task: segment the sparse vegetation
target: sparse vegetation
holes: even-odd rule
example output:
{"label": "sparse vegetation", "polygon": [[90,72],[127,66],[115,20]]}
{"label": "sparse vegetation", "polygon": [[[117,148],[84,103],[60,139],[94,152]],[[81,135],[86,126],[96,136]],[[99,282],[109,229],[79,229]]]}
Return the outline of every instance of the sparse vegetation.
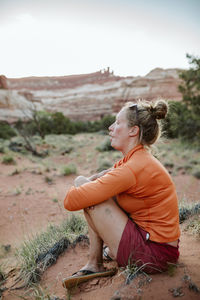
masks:
{"label": "sparse vegetation", "polygon": [[4,147],[0,146],[0,153],[5,153],[5,151]]}
{"label": "sparse vegetation", "polygon": [[68,165],[63,167],[61,171],[61,173],[62,175],[67,176],[72,174],[76,174],[77,172],[77,170],[75,164],[71,164],[73,163],[69,164]]}
{"label": "sparse vegetation", "polygon": [[15,126],[20,135],[28,137],[35,135],[39,135],[43,140],[47,134],[57,134],[55,135],[63,134],[75,134],[79,133],[88,132],[107,131],[108,127],[114,122],[115,118],[114,116],[106,115],[101,120],[89,121],[72,121],[67,117],[64,116],[62,112],[51,113],[44,111],[36,111],[34,108],[32,111],[32,115],[27,122],[23,122],[19,119]]}
{"label": "sparse vegetation", "polygon": [[0,121],[0,138],[3,139],[9,139],[14,136],[16,136],[16,133],[14,129],[6,122]]}
{"label": "sparse vegetation", "polygon": [[124,273],[126,278],[125,284],[130,284],[131,281],[135,278],[141,274],[145,276],[146,282],[150,282],[152,279],[151,277],[146,274],[143,270],[145,268],[145,264],[143,265],[141,265],[139,266],[136,261],[136,263],[131,263],[129,262],[125,269]]}
{"label": "sparse vegetation", "polygon": [[45,176],[45,182],[49,184],[49,185],[52,184],[53,184],[53,178],[48,176]]}
{"label": "sparse vegetation", "polygon": [[179,213],[179,215],[180,223],[184,222],[186,220],[190,217],[196,215],[200,213],[200,203],[193,204],[183,203],[184,204],[180,204]]}
{"label": "sparse vegetation", "polygon": [[183,142],[178,139],[173,139],[175,140],[164,140],[160,143],[156,145],[156,156],[169,171],[174,175],[178,173],[185,174],[191,174],[195,177],[198,178],[198,173],[200,161],[199,156],[199,152],[198,148],[192,147],[190,143]]}
{"label": "sparse vegetation", "polygon": [[12,176],[20,174],[20,171],[18,169],[16,169],[11,173],[11,177]]}
{"label": "sparse vegetation", "polygon": [[109,137],[106,137],[103,141],[96,149],[101,152],[106,151],[112,151],[110,150],[114,151],[115,149],[111,146],[111,142]]}
{"label": "sparse vegetation", "polygon": [[195,178],[200,179],[200,168],[196,169],[198,168],[194,169],[193,174],[193,175]]}
{"label": "sparse vegetation", "polygon": [[54,203],[58,203],[58,199],[57,198],[53,198],[52,200]]}
{"label": "sparse vegetation", "polygon": [[[59,300],[59,298],[54,295],[51,295],[51,294],[48,290],[43,288],[39,285],[34,285],[28,290],[27,295],[31,295],[31,298],[35,300]],[[26,299],[25,296],[23,299],[27,300]]]}
{"label": "sparse vegetation", "polygon": [[104,170],[109,169],[111,166],[112,168],[112,163],[109,161],[105,159],[104,160],[100,159],[98,164],[98,168],[97,171],[100,172]]}
{"label": "sparse vegetation", "polygon": [[[42,175],[40,180],[52,183],[52,179],[56,178],[55,184],[63,178],[55,177],[60,174],[72,174],[71,165],[80,167],[78,171],[82,173],[85,167],[95,174],[97,167],[99,171],[110,168],[114,163],[123,156],[117,151],[99,151],[94,147],[98,144],[102,144],[100,141],[107,137],[103,137],[98,134],[84,133],[86,134],[68,135],[46,135],[44,140],[45,147],[49,149],[50,156],[43,159],[26,154],[25,159],[26,163],[22,160],[23,156],[21,152],[15,155],[20,163],[20,169],[14,169],[17,167],[12,167],[13,176],[19,172],[22,173],[19,177],[23,176],[25,171],[28,173],[32,172]],[[35,282],[39,281],[42,274],[55,260],[51,254],[50,249],[64,249],[68,245],[73,245],[73,242],[79,234],[86,231],[86,225],[77,222],[76,216],[65,228],[61,226],[49,226],[46,233],[42,233],[26,240],[18,251],[17,258],[19,259],[20,273],[20,277],[26,285],[31,285]],[[200,162],[198,148],[192,148],[188,143],[184,143],[177,139],[172,140],[165,140],[157,145],[157,149],[158,157],[172,174],[194,174],[198,171]],[[181,204],[180,211],[180,218],[182,222],[188,219],[188,229],[194,234],[199,237],[198,221],[199,212],[192,206],[187,206],[187,199]],[[23,197],[16,197],[16,204],[20,198],[25,197],[28,195],[46,192],[47,186],[41,191],[36,190],[31,186],[27,185],[23,187],[19,186],[18,188],[12,187],[9,192],[12,196],[15,188],[15,194],[23,193]],[[145,281],[151,280],[138,269],[131,265],[131,270],[126,274],[129,279],[134,278],[134,273],[139,274],[144,276]],[[49,197],[50,205],[53,201],[55,208],[60,204],[60,193],[54,192]],[[46,290],[40,290],[39,286],[33,293],[34,297],[39,297],[46,300],[49,294]],[[61,171],[63,164],[69,161],[71,163],[65,167],[70,167],[70,171],[65,172]],[[11,153],[7,149],[8,141],[0,141],[5,149],[6,153]],[[170,267],[168,271],[169,276],[173,276],[176,267]],[[34,140],[40,147],[42,139],[33,137]],[[66,151],[62,157],[62,152],[69,147],[74,149],[68,153]],[[52,174],[56,167],[59,173],[57,174]],[[192,183],[196,183],[196,178],[190,178]],[[28,159],[31,163],[31,167],[27,163]],[[37,176],[38,183],[41,176]],[[32,197],[32,196],[27,196],[28,199]],[[17,138],[15,136],[11,141]],[[59,248],[54,247],[59,245]],[[193,218],[195,222],[192,223]]]}
{"label": "sparse vegetation", "polygon": [[62,246],[64,248],[68,246],[66,244],[68,240],[70,244],[72,242],[81,234],[85,234],[87,230],[86,224],[83,218],[78,215],[72,214],[70,218],[66,220],[59,226],[50,225],[45,232],[38,234],[31,239],[27,239],[17,251],[16,255],[19,261],[20,272],[19,277],[25,284],[25,286],[29,286],[33,283],[39,282],[41,275],[50,263],[49,259],[51,260],[51,264],[56,261],[52,261],[51,256],[48,256],[48,260],[42,261],[45,255],[53,246],[60,241],[63,241]]}
{"label": "sparse vegetation", "polygon": [[186,228],[186,230],[189,230],[195,235],[199,238],[200,238],[200,211],[199,209],[199,214],[192,219],[190,221]]}
{"label": "sparse vegetation", "polygon": [[21,194],[22,193],[22,189],[20,187],[16,187],[13,193],[13,195],[17,195],[16,196]]}
{"label": "sparse vegetation", "polygon": [[7,165],[16,164],[16,162],[14,158],[10,155],[5,155],[4,157],[3,155],[2,163]]}

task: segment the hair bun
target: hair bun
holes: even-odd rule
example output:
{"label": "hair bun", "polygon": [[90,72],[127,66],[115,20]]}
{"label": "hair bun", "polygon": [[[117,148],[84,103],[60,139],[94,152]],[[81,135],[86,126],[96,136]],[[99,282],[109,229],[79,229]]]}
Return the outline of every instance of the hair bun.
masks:
{"label": "hair bun", "polygon": [[158,100],[158,102],[157,100],[152,108],[151,107],[151,112],[154,118],[157,119],[165,119],[166,116],[168,111],[168,105],[166,101],[162,100]]}

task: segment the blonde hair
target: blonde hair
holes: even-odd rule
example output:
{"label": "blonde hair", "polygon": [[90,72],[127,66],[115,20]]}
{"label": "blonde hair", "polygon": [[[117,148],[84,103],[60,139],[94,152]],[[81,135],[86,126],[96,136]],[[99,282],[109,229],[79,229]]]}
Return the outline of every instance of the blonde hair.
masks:
{"label": "blonde hair", "polygon": [[132,127],[136,125],[139,127],[140,131],[139,137],[140,139],[140,143],[144,145],[149,146],[155,143],[161,135],[161,126],[158,120],[163,119],[165,119],[166,116],[168,111],[168,105],[166,101],[164,100],[158,100],[155,102],[148,102],[144,100],[139,100],[137,104],[130,102],[126,103],[126,104],[123,109],[126,109],[126,115],[128,122],[128,127]]}

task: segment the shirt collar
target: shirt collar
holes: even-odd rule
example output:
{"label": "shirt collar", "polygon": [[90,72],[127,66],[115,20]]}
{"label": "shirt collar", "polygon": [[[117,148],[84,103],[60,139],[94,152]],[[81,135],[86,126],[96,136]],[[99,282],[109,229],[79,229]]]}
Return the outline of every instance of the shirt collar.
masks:
{"label": "shirt collar", "polygon": [[127,162],[132,156],[135,152],[144,148],[145,147],[141,144],[140,144],[136,146],[129,151],[126,156],[124,156],[121,160],[116,163],[114,167],[120,166],[121,165]]}

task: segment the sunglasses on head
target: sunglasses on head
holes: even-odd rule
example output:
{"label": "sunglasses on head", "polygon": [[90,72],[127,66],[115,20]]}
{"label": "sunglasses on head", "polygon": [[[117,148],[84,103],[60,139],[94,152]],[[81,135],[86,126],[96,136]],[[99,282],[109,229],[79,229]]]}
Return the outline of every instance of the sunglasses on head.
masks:
{"label": "sunglasses on head", "polygon": [[136,114],[136,117],[137,125],[139,120],[138,119],[138,108],[136,103],[132,104],[129,106],[130,111],[131,110],[135,110]]}

